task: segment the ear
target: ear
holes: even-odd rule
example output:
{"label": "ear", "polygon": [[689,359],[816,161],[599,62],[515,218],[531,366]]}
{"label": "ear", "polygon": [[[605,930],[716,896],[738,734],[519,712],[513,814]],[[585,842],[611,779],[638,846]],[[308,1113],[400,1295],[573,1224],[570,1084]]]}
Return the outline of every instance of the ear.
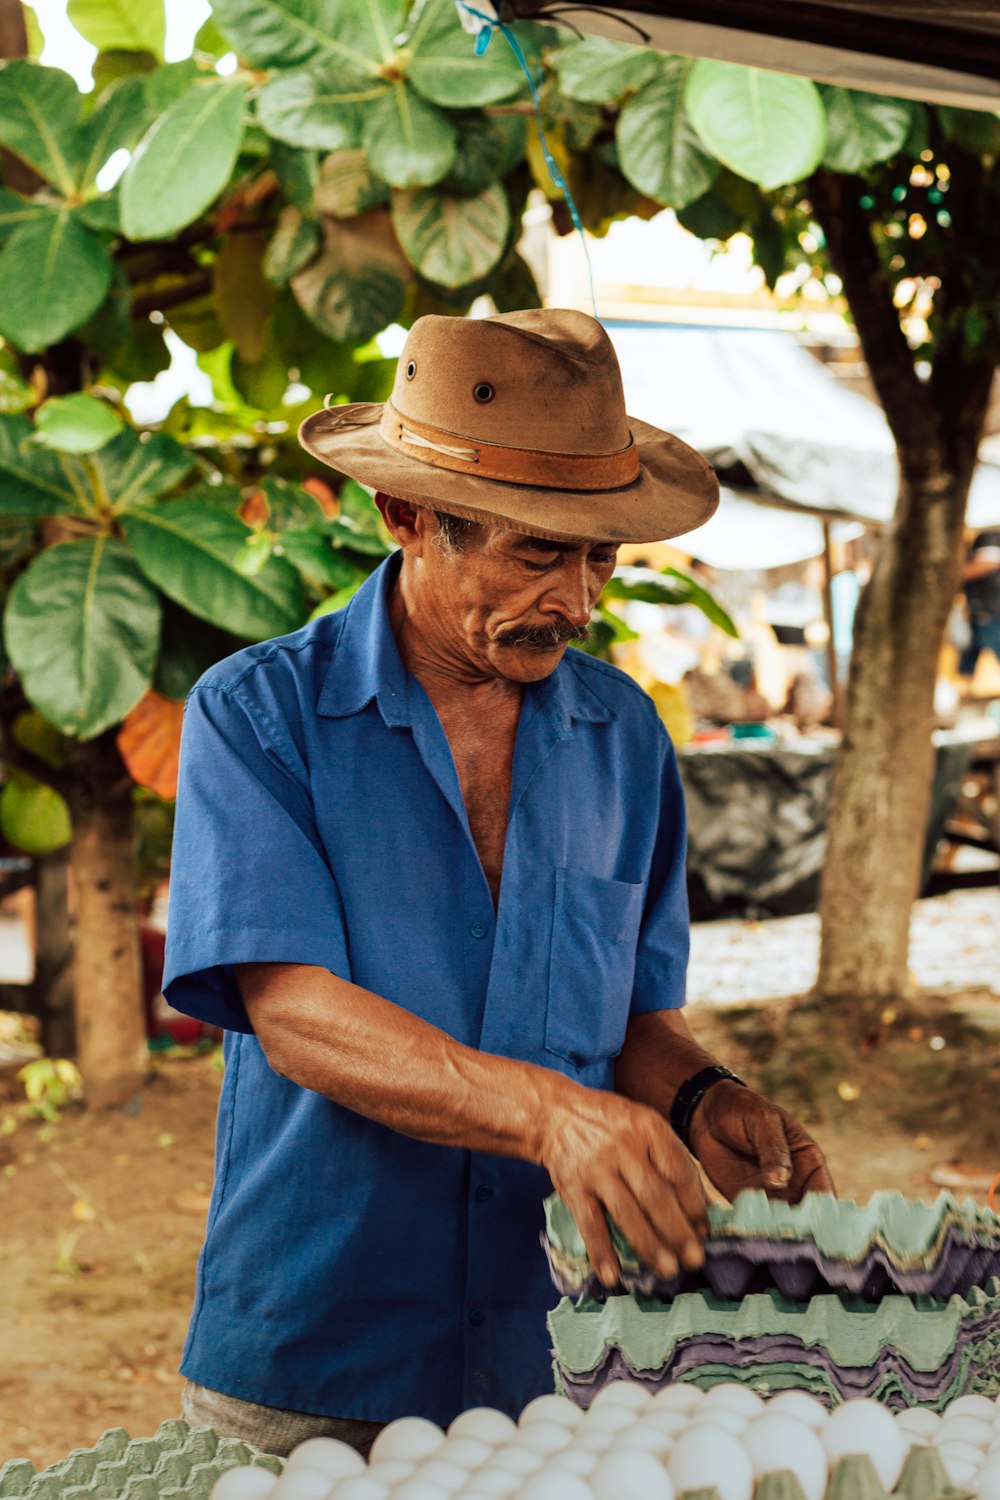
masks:
{"label": "ear", "polygon": [[425,508],[377,491],[374,498],[383,522],[392,537],[404,551],[420,553],[424,540],[436,523],[431,512]]}

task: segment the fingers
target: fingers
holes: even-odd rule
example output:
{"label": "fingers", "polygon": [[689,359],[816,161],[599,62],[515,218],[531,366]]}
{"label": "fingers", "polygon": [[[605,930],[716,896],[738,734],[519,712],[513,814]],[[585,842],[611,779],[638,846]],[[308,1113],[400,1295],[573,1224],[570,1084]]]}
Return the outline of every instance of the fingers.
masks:
{"label": "fingers", "polygon": [[745,1120],[746,1137],[757,1159],[759,1176],[765,1191],[780,1193],[785,1191],[792,1182],[793,1168],[791,1151],[786,1134],[784,1121],[780,1113],[769,1105],[766,1111],[751,1110]]}
{"label": "fingers", "polygon": [[671,1130],[665,1126],[663,1131],[656,1134],[650,1148],[650,1158],[655,1169],[666,1180],[672,1182],[684,1216],[691,1225],[699,1242],[709,1234],[708,1205],[702,1181],[688,1152],[682,1148]]}
{"label": "fingers", "polygon": [[620,1273],[620,1264],[614,1250],[603,1206],[596,1198],[588,1194],[564,1194],[564,1198],[581,1234],[592,1267],[605,1288],[611,1290],[618,1284]]}

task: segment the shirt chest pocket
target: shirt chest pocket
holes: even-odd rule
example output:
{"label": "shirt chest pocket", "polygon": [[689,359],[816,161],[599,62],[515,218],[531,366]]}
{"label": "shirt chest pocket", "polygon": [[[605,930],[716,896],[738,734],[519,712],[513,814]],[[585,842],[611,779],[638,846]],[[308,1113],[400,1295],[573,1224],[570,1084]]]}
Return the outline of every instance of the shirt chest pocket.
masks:
{"label": "shirt chest pocket", "polygon": [[556,868],[544,1044],[546,1050],[578,1067],[618,1054],[623,1043],[630,1009],[644,886]]}

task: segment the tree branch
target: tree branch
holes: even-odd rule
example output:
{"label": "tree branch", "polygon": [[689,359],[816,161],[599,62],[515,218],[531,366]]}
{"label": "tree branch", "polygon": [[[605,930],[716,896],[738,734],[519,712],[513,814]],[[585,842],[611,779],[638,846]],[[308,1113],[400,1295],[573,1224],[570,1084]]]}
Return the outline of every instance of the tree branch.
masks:
{"label": "tree branch", "polygon": [[158,291],[135,295],[133,300],[131,315],[134,321],[146,317],[153,311],[163,311],[196,299],[207,294],[212,288],[212,276],[210,271],[204,271],[190,277],[186,280]]}
{"label": "tree branch", "polygon": [[934,477],[941,463],[941,439],[933,400],[927,385],[919,379],[893,300],[891,286],[881,264],[866,216],[859,202],[864,185],[856,178],[819,170],[809,182],[809,197],[825,236],[832,265],[842,281],[871,377],[895,440],[904,474],[914,483],[921,484]]}

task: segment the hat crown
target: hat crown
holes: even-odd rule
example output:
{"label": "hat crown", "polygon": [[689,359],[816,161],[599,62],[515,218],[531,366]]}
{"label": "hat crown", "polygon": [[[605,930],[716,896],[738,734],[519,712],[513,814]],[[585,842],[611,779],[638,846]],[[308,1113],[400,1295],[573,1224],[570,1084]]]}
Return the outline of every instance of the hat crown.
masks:
{"label": "hat crown", "polygon": [[399,416],[473,440],[567,454],[608,454],[629,446],[630,436],[618,359],[607,333],[597,320],[573,310],[539,309],[473,320],[427,315],[414,322],[399,360],[391,400]]}

